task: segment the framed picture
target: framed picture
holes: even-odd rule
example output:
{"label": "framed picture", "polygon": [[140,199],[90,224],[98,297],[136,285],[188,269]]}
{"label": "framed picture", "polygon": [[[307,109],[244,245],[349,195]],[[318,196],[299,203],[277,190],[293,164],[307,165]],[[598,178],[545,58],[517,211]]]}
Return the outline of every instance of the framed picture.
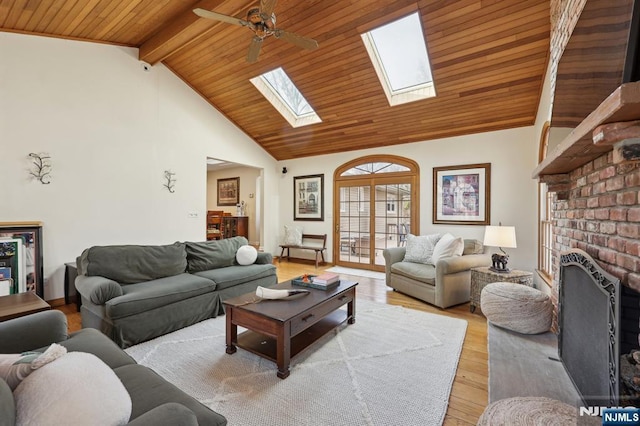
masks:
{"label": "framed picture", "polygon": [[231,178],[219,179],[217,181],[217,206],[236,206],[239,202],[239,185],[240,177],[235,177]]}
{"label": "framed picture", "polygon": [[490,224],[490,177],[491,163],[477,164],[433,168],[433,224],[452,224],[485,225]]}
{"label": "framed picture", "polygon": [[294,220],[305,221],[324,221],[324,174],[316,175],[300,176],[294,177]]}
{"label": "framed picture", "polygon": [[0,223],[0,295],[13,294],[31,291],[44,298],[43,288],[44,278],[43,269],[42,236],[42,225],[38,222],[21,224],[13,223]]}

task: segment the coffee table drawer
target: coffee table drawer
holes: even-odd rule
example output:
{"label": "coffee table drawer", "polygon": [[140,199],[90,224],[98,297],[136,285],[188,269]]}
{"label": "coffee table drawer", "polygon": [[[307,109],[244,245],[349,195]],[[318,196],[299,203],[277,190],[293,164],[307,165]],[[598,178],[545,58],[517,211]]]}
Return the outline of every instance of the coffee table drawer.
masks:
{"label": "coffee table drawer", "polygon": [[291,320],[290,331],[290,335],[293,336],[303,331],[316,323],[332,312],[338,309],[342,306],[353,300],[355,292],[350,291],[328,300],[310,310],[295,317]]}

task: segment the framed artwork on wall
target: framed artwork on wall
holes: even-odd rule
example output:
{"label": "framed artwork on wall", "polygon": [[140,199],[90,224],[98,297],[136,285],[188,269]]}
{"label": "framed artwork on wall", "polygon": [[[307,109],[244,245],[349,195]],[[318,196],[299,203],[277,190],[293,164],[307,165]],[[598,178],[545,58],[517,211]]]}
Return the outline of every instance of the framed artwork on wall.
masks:
{"label": "framed artwork on wall", "polygon": [[452,224],[485,225],[490,224],[490,179],[491,163],[476,164],[433,168],[433,224]]}
{"label": "framed artwork on wall", "polygon": [[36,293],[39,297],[44,298],[43,283],[44,283],[42,241],[42,224],[38,222],[21,222],[19,223],[0,223],[0,295],[14,294],[31,291]]}
{"label": "framed artwork on wall", "polygon": [[312,175],[294,177],[294,220],[301,221],[324,221],[324,174]]}
{"label": "framed artwork on wall", "polygon": [[219,179],[217,181],[217,206],[236,206],[239,202],[239,185],[240,177],[235,177],[231,178]]}

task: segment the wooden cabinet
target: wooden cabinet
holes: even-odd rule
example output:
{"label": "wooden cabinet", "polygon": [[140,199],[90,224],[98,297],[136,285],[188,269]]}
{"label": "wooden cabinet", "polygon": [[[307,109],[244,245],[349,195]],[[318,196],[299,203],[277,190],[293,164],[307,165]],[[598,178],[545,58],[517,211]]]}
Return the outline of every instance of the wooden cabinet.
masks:
{"label": "wooden cabinet", "polygon": [[237,236],[243,236],[248,239],[248,216],[223,216],[222,221],[223,234],[223,238],[229,238]]}

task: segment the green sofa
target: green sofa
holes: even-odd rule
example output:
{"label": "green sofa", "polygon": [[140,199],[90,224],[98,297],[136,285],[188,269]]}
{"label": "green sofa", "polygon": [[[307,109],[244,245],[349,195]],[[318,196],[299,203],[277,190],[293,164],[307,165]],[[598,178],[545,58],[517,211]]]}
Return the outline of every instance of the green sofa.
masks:
{"label": "green sofa", "polygon": [[[22,353],[28,351],[43,351],[54,342],[66,347],[68,352],[85,352],[95,355],[111,369],[124,386],[131,399],[131,416],[128,424],[132,426],[173,426],[177,425],[192,426],[225,426],[227,422],[223,416],[213,411],[165,380],[152,370],[136,363],[133,359],[104,335],[93,329],[84,329],[68,335],[66,317],[61,311],[52,310],[34,314],[0,323],[0,354]],[[0,377],[0,425],[14,425],[17,414],[16,410],[18,405],[8,384]],[[81,399],[72,401],[63,393],[51,392],[51,398],[56,400],[56,404],[64,404],[64,408],[71,411],[82,410],[77,404],[84,404]],[[88,386],[92,386],[92,371],[78,369],[69,379],[83,382]],[[52,419],[51,424],[65,424],[65,418]],[[99,423],[99,417],[96,417],[94,425]],[[57,383],[57,387],[63,387],[61,383]],[[42,403],[52,403],[52,400]]]}
{"label": "green sofa", "polygon": [[222,301],[254,290],[259,286],[270,286],[277,283],[276,271],[271,253],[259,253],[254,263],[249,265],[239,265],[236,261],[236,253],[239,248],[249,244],[244,236],[204,242],[184,242],[161,246],[126,245],[122,246],[97,246],[86,249],[78,259],[78,275],[75,284],[82,301],[81,313],[83,328],[97,328],[123,348],[151,339],[223,313]]}

